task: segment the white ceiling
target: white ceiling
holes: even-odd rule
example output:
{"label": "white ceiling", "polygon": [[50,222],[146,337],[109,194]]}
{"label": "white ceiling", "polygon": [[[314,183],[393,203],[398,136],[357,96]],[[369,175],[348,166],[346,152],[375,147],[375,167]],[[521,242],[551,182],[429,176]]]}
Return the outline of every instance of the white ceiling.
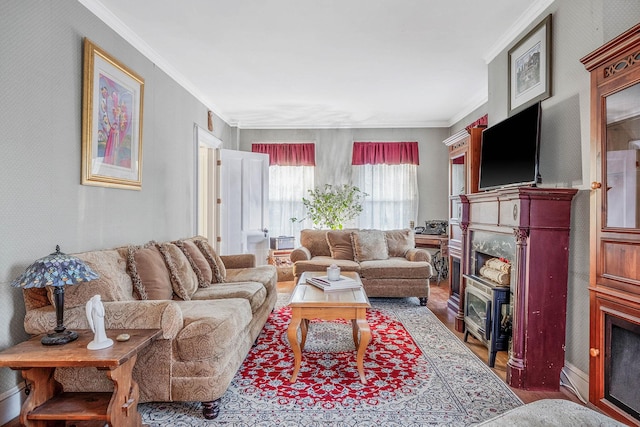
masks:
{"label": "white ceiling", "polygon": [[230,125],[247,128],[421,127],[450,126],[487,101],[487,63],[510,44],[553,0],[261,0],[78,0],[129,41]]}

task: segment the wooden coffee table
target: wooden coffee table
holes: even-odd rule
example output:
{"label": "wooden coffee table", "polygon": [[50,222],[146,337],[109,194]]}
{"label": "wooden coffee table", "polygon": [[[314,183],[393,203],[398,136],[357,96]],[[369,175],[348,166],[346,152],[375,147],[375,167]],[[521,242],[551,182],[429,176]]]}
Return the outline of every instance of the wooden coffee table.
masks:
{"label": "wooden coffee table", "polygon": [[[161,334],[161,329],[137,329],[133,330],[107,330],[107,336],[114,340],[114,346],[99,350],[87,350],[87,345],[93,338],[93,332],[85,330],[77,331],[79,336],[77,340],[63,345],[45,346],[40,343],[41,335],[0,352],[0,366],[22,371],[22,376],[32,385],[29,395],[23,405],[20,416],[20,424],[27,426],[46,426],[58,421],[96,421],[116,427],[127,426],[142,426],[141,417],[137,411],[139,395],[138,386],[131,374],[139,351],[149,345],[153,339]],[[53,377],[56,367],[69,367],[96,368],[104,371],[106,375],[114,384],[113,393],[72,392],[62,392],[61,386]],[[126,332],[131,338],[125,342],[115,341],[116,336]]]}
{"label": "wooden coffee table", "polygon": [[[299,372],[310,319],[333,320],[340,319],[351,320],[354,344],[357,350],[357,366],[361,382],[367,384],[364,372],[364,352],[371,339],[370,327],[366,319],[366,310],[371,307],[367,296],[363,288],[344,290],[336,292],[327,292],[306,283],[306,277],[326,275],[323,273],[305,272],[301,276],[288,304],[292,311],[292,317],[287,332],[289,341],[294,355],[295,363],[290,382],[295,383]],[[340,274],[360,281],[359,275],[354,272],[344,272]],[[298,342],[298,329],[301,329],[301,340]]]}

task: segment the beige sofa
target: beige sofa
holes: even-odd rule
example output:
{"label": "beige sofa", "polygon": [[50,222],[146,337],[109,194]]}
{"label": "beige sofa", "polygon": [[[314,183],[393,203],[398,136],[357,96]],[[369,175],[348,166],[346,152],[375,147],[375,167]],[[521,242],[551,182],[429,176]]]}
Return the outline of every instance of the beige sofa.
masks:
{"label": "beige sofa", "polygon": [[429,281],[433,273],[430,253],[423,249],[415,248],[415,238],[412,230],[325,230],[303,229],[300,236],[300,246],[291,253],[290,258],[294,263],[293,272],[296,280],[306,271],[324,271],[332,264],[336,264],[343,271],[354,271],[359,273],[366,292],[369,297],[419,297],[421,305],[426,305],[430,293]]}
{"label": "beige sofa", "polygon": [[[97,280],[65,288],[64,322],[68,329],[89,329],[85,308],[86,300],[100,293],[105,309],[105,325],[107,329],[161,328],[162,335],[138,355],[133,375],[139,385],[140,401],[202,401],[204,418],[212,419],[218,416],[220,399],[260,333],[277,299],[277,271],[272,265],[256,266],[254,255],[217,256],[205,239],[198,237],[177,241],[125,247],[75,254],[100,275]],[[57,325],[52,295],[45,289],[24,289],[26,312],[24,324],[28,334],[39,334],[52,330]],[[110,391],[112,384],[95,369],[56,369],[55,376],[65,391]]]}

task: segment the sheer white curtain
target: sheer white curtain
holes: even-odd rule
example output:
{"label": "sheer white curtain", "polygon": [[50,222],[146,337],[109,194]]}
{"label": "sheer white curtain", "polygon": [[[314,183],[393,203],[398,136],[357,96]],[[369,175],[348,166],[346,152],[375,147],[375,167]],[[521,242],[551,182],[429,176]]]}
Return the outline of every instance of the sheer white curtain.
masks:
{"label": "sheer white curtain", "polygon": [[410,221],[416,221],[418,206],[417,165],[411,164],[390,165],[384,164],[353,165],[353,184],[368,194],[363,205],[363,211],[358,220],[358,228],[389,229],[408,228]]}
{"label": "sheer white curtain", "polygon": [[269,212],[270,236],[274,237],[284,235],[296,237],[296,244],[298,244],[300,229],[313,227],[309,220],[291,222],[291,218],[301,219],[305,217],[305,210],[302,203],[302,197],[308,197],[308,190],[314,189],[314,166],[288,166],[270,165],[269,170]]}

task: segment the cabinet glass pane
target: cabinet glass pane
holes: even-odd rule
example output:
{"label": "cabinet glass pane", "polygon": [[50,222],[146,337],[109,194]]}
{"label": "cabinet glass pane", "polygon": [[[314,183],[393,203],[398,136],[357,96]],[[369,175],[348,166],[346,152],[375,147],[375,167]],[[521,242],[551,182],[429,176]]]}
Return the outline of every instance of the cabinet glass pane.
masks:
{"label": "cabinet glass pane", "polygon": [[458,157],[451,159],[451,195],[460,195],[466,193],[466,178],[465,174],[466,170],[466,154]]}
{"label": "cabinet glass pane", "polygon": [[606,209],[606,227],[625,228],[639,228],[640,211],[638,203],[640,187],[639,177],[640,125],[640,84],[637,84],[607,97],[605,102],[606,116],[605,164],[603,168],[607,172],[603,179],[602,188],[603,202]]}

